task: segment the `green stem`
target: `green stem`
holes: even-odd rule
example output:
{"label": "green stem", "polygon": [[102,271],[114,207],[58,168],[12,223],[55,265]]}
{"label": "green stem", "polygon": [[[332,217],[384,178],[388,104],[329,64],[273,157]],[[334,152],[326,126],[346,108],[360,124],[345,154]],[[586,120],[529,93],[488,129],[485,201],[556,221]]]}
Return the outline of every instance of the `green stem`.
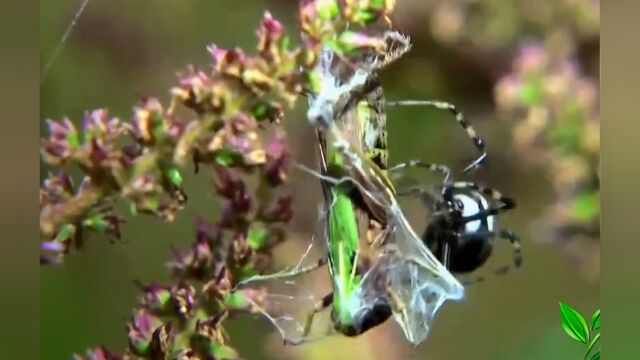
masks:
{"label": "green stem", "polygon": [[600,333],[598,333],[591,339],[590,339],[589,343],[584,359],[587,360],[589,355],[593,349],[595,345],[598,341],[600,337]]}

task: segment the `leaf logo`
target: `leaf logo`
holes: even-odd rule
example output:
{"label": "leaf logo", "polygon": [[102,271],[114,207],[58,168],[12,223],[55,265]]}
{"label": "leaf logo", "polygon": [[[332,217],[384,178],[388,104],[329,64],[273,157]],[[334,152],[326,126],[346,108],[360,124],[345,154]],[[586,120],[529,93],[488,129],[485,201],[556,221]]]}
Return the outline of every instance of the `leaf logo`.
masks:
{"label": "leaf logo", "polygon": [[600,338],[600,309],[594,312],[591,318],[591,322],[590,327],[584,317],[576,310],[570,306],[561,302],[559,302],[562,326],[567,334],[573,339],[587,345],[587,349],[583,359],[588,360],[600,360],[601,350],[599,347],[597,350],[593,351],[595,345]]}

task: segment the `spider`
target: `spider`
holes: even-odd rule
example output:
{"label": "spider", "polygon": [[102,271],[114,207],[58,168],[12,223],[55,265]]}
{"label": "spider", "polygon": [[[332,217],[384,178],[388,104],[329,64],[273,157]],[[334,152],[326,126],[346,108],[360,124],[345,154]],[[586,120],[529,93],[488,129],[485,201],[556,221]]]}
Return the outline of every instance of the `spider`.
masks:
{"label": "spider", "polygon": [[[470,182],[450,181],[451,170],[445,165],[427,163],[417,160],[413,160],[390,167],[389,172],[392,176],[396,171],[412,167],[417,167],[440,173],[443,177],[442,185],[426,188],[412,188],[407,192],[399,191],[397,195],[418,195],[430,212],[430,220],[422,236],[423,242],[446,268],[455,274],[467,274],[476,270],[486,263],[492,252],[496,238],[508,240],[512,245],[514,253],[514,267],[520,267],[522,263],[522,253],[518,235],[514,231],[497,229],[497,215],[501,212],[513,209],[517,206],[514,199],[502,195],[499,191]],[[485,143],[454,105],[442,101],[407,100],[390,103],[392,105],[426,105],[450,111],[480,153],[479,157],[463,169],[463,173],[468,173],[479,168],[486,159]],[[504,274],[511,268],[510,264],[494,270],[498,274]],[[484,280],[480,277],[470,283]]]}
{"label": "spider", "polygon": [[[498,229],[497,219],[498,213],[516,208],[516,203],[514,199],[505,196],[495,189],[481,186],[472,182],[445,182],[440,186],[425,188],[413,188],[403,194],[417,194],[430,212],[432,217],[423,233],[422,238],[425,244],[438,259],[446,267],[454,274],[468,274],[478,269],[485,264],[492,253],[496,238],[508,240],[513,248],[513,264],[517,269],[522,263],[522,255],[519,237],[514,231]],[[420,164],[420,166],[443,172],[448,174],[448,168],[442,165],[426,164]],[[495,274],[505,274],[512,266],[506,265],[495,269]],[[471,282],[483,281],[482,276]]]}

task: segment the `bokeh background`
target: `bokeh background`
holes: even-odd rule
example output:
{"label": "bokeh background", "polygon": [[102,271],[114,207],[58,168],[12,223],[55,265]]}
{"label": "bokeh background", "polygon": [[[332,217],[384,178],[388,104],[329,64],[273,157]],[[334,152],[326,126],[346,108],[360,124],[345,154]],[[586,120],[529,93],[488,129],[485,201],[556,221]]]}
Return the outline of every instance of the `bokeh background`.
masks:
{"label": "bokeh background", "polygon": [[[599,241],[597,180],[599,144],[599,2],[582,0],[421,1],[399,0],[394,24],[413,38],[414,50],[381,74],[388,99],[440,99],[455,102],[489,145],[488,164],[468,179],[490,185],[517,199],[520,208],[501,217],[501,225],[521,233],[525,266],[502,277],[492,277],[469,289],[464,303],[445,305],[427,342],[415,349],[406,345],[400,331],[392,322],[357,339],[331,339],[327,342],[281,352],[268,325],[259,319],[239,318],[229,329],[234,343],[247,359],[360,359],[562,359],[582,356],[583,347],[566,336],[560,324],[558,301],[569,303],[588,316],[599,306]],[[112,113],[127,119],[138,95],[155,95],[167,100],[169,87],[175,83],[175,71],[189,64],[207,65],[206,45],[254,47],[254,29],[266,8],[290,28],[294,28],[297,1],[119,1],[91,0],[67,40],[51,60],[61,38],[82,2],[40,2],[41,70],[51,61],[41,83],[41,119],[68,116],[77,121],[86,109],[107,106]],[[174,224],[164,224],[152,218],[138,217],[124,226],[125,243],[110,244],[105,238],[92,237],[83,252],[68,257],[64,266],[41,268],[40,311],[41,359],[66,359],[73,353],[102,344],[119,351],[126,346],[125,321],[135,305],[137,292],[131,280],[160,281],[168,279],[164,264],[169,256],[169,246],[186,247],[192,239],[194,214],[216,215],[217,203],[207,173],[186,177],[191,203]],[[387,111],[391,163],[414,159],[447,163],[459,169],[474,156],[472,145],[446,112],[422,108],[392,108]],[[286,119],[295,150],[301,161],[313,162],[312,133],[304,123],[302,105]],[[316,206],[300,200],[293,226],[299,246],[287,246],[277,258],[283,262],[296,258],[316,214]],[[512,260],[509,245],[500,242],[494,257],[480,273],[490,275],[491,269]],[[420,203],[407,201],[406,210],[416,228],[422,228]],[[293,184],[300,194],[309,185]]]}

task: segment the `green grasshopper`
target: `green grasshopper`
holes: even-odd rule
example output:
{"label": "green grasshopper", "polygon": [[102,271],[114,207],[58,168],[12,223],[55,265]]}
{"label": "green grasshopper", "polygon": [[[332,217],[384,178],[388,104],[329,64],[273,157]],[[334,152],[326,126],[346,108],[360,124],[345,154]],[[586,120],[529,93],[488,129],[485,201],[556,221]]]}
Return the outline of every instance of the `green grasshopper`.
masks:
{"label": "green grasshopper", "polygon": [[[427,249],[412,229],[398,206],[393,186],[387,177],[386,118],[382,89],[374,71],[400,57],[409,47],[408,39],[394,32],[387,32],[385,36],[389,42],[397,44],[381,58],[366,57],[357,64],[355,70],[346,63],[335,63],[332,52],[326,50],[319,66],[323,77],[322,91],[311,100],[308,115],[309,120],[320,129],[318,133],[321,157],[319,178],[324,179],[323,192],[328,206],[326,224],[328,256],[312,266],[248,279],[242,285],[260,280],[293,277],[312,271],[328,263],[334,291],[315,303],[303,327],[296,327],[295,335],[283,334],[286,343],[299,344],[307,340],[315,314],[331,305],[331,319],[337,332],[350,336],[356,336],[384,322],[393,314],[411,343],[418,344],[425,339],[435,313],[446,299],[461,299],[465,289]],[[412,165],[423,165],[432,170],[440,171],[448,178],[449,169],[444,166],[414,163]],[[274,318],[265,313],[283,333],[280,321],[289,318]],[[336,78],[349,79],[342,82]]]}
{"label": "green grasshopper", "polygon": [[[308,267],[297,266],[294,270],[268,275],[256,276],[245,281],[242,285],[257,281],[298,276],[316,269],[328,263],[334,291],[314,304],[303,328],[296,327],[292,330],[285,329],[286,317],[275,318],[265,313],[284,335],[285,343],[298,344],[307,341],[315,314],[332,305],[331,319],[337,332],[349,336],[356,336],[387,320],[392,314],[391,305],[386,294],[379,291],[364,291],[360,286],[364,271],[361,265],[366,261],[362,251],[369,245],[360,246],[360,241],[367,237],[372,238],[376,228],[363,204],[357,204],[358,193],[352,184],[346,183],[334,186],[323,182],[322,186],[325,202],[328,206],[326,217],[327,257]],[[329,111],[330,115],[349,137],[351,142],[381,169],[386,169],[387,163],[384,99],[382,88],[373,70],[386,65],[402,55],[409,47],[408,40],[397,33],[388,32],[386,36],[389,44],[396,40],[397,50],[387,52],[386,56],[379,58],[370,54],[362,54],[358,64],[353,64],[343,58],[334,59],[332,51],[324,51],[319,67],[322,75],[323,86],[321,92],[311,98],[308,118],[318,117],[314,112],[318,111],[322,114]],[[339,172],[341,155],[326,146],[328,140],[322,131],[317,131],[320,148],[320,167],[323,174]],[[354,67],[366,65],[365,72],[355,70],[366,81],[355,86],[351,83],[341,84],[337,78],[354,78]]]}

